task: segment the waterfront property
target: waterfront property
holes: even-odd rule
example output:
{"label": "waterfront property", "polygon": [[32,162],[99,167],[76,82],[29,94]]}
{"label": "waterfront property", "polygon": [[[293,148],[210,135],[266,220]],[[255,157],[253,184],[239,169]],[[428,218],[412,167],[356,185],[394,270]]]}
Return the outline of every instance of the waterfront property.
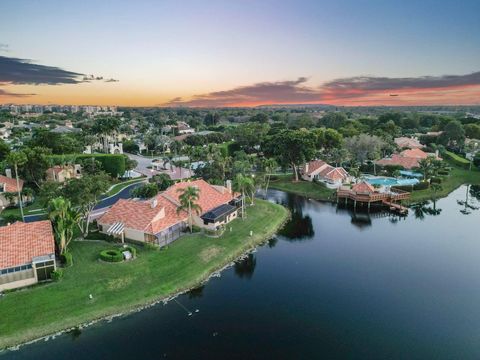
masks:
{"label": "waterfront property", "polygon": [[51,223],[47,220],[29,223],[18,222],[0,228],[0,291],[10,289],[26,286],[50,279],[51,273],[56,269],[55,254],[55,245]]}
{"label": "waterfront property", "polygon": [[201,209],[201,213],[193,215],[193,223],[197,226],[215,230],[231,221],[237,217],[236,199],[240,196],[232,191],[230,182],[225,186],[210,185],[202,179],[189,182],[181,182],[173,185],[150,200],[121,199],[98,220],[100,231],[106,234],[126,239],[156,244],[163,247],[180,237],[186,226],[188,215],[186,211],[179,211],[181,190],[190,186],[199,189],[199,198],[197,202]]}
{"label": "waterfront property", "polygon": [[319,181],[323,183],[330,188],[337,188],[343,184],[350,182],[351,178],[347,171],[342,167],[335,167],[330,165],[324,161],[320,160],[314,160],[305,164],[301,170],[301,175],[303,180],[310,181]]}
{"label": "waterfront property", "polygon": [[343,186],[337,189],[337,202],[344,201],[346,205],[353,202],[353,207],[356,208],[358,204],[367,206],[370,211],[371,204],[386,206],[389,210],[403,214],[407,213],[408,209],[400,204],[401,201],[409,198],[410,193],[402,190],[391,188],[376,189],[372,185],[365,181],[356,184],[351,187]]}
{"label": "waterfront property", "polygon": [[[101,251],[112,248],[113,244],[101,241],[73,241],[70,246],[76,265],[65,269],[62,280],[47,286],[37,286],[25,291],[9,293],[0,299],[0,348],[76,326],[104,316],[122,313],[197,286],[214,272],[219,270],[244,253],[272,237],[287,218],[289,212],[283,206],[257,199],[255,205],[247,208],[248,215],[244,220],[236,219],[229,224],[233,231],[225,231],[220,238],[207,237],[200,233],[188,234],[173,243],[164,251],[157,251],[147,247],[137,246],[137,260],[113,264],[98,261],[98,255]],[[91,293],[94,299],[88,298]]]}
{"label": "waterfront property", "polygon": [[386,166],[400,166],[408,170],[419,167],[419,161],[426,158],[431,157],[437,160],[443,160],[439,157],[438,152],[434,153],[427,153],[422,150],[418,148],[408,149],[401,152],[393,154],[391,157],[386,157],[375,162],[377,165]]}

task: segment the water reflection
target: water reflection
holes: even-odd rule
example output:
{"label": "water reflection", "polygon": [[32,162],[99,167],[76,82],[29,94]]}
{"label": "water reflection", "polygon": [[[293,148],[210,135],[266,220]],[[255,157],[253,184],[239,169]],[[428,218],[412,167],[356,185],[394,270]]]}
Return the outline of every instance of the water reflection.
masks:
{"label": "water reflection", "polygon": [[235,262],[234,267],[234,271],[235,273],[238,277],[247,279],[251,279],[255,270],[256,264],[256,258],[254,254],[250,253],[244,258],[240,260]]}
{"label": "water reflection", "polygon": [[476,204],[480,198],[480,186],[476,186],[474,185],[470,187],[468,184],[466,187],[466,191],[465,200],[457,200],[457,204],[461,205],[463,207],[460,211],[461,214],[467,215],[471,214],[472,210],[478,210],[480,206],[473,205]]}
{"label": "water reflection", "polygon": [[416,219],[423,220],[427,215],[434,216],[440,215],[442,211],[442,209],[437,207],[437,203],[436,199],[431,201],[426,201],[413,204],[410,208],[413,210],[414,215]]}
{"label": "water reflection", "polygon": [[190,290],[187,294],[188,294],[189,299],[200,298],[203,296],[203,291],[205,287],[206,286],[202,285],[198,287]]}
{"label": "water reflection", "polygon": [[[308,215],[304,215],[304,209],[306,205],[306,199],[292,194],[282,193],[283,196],[280,201],[281,204],[290,209],[291,213],[291,219],[286,223],[284,227],[279,233],[288,240],[292,241],[296,241],[310,239],[315,235],[312,222],[312,218]],[[280,198],[276,197],[276,201]]]}

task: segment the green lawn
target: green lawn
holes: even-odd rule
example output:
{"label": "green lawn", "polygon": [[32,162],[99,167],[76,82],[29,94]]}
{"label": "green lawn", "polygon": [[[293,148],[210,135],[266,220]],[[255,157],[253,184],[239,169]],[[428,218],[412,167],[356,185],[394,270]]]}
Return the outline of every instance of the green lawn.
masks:
{"label": "green lawn", "polygon": [[305,181],[301,180],[297,182],[292,181],[293,175],[289,174],[287,175],[275,175],[278,179],[270,182],[270,187],[276,189],[319,200],[323,200],[327,201],[334,200],[335,196],[335,190],[328,189],[327,187],[322,184],[318,183]]}
{"label": "green lawn", "polygon": [[[24,214],[27,215],[32,215],[36,214],[41,213],[42,206],[39,201],[35,200],[30,204],[28,206],[24,206]],[[2,211],[0,215],[0,216],[4,216],[13,215],[20,217],[21,216],[20,209],[19,207],[11,207],[13,208],[8,208]]]}
{"label": "green lawn", "polygon": [[126,187],[132,184],[140,182],[145,181],[145,177],[140,177],[142,178],[138,178],[122,182],[115,185],[105,194],[107,197],[112,196],[116,194],[122,190]]}
{"label": "green lawn", "polygon": [[[437,198],[445,197],[460,186],[464,184],[480,185],[480,171],[477,169],[470,170],[464,169],[454,165],[450,162],[449,166],[453,167],[448,176],[442,176],[442,182],[441,184],[442,190],[436,194]],[[413,191],[409,201],[410,203],[428,200],[432,199],[435,195],[431,189],[427,189],[425,190],[421,190]]]}
{"label": "green lawn", "polygon": [[[64,278],[60,282],[38,285],[32,288],[12,292],[0,299],[0,348],[42,336],[108,315],[127,311],[137,306],[151,302],[192,287],[206,279],[211,273],[229,263],[250,248],[271,237],[288,217],[288,210],[281,206],[257,199],[255,205],[247,210],[247,218],[234,220],[231,224],[233,231],[228,230],[219,238],[210,238],[199,234],[187,235],[173,243],[168,249],[159,251],[138,247],[138,258],[133,261],[115,264],[98,262],[98,253],[102,250],[114,246],[105,242],[75,241],[71,247],[74,257],[74,266],[66,269]],[[89,294],[93,294],[93,300],[89,300]],[[249,231],[253,231],[253,236],[249,236]]]}

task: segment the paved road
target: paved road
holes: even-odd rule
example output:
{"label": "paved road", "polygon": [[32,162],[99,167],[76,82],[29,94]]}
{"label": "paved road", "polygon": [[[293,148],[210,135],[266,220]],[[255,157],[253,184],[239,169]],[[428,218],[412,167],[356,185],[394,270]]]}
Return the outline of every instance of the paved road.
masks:
{"label": "paved road", "polygon": [[138,161],[137,162],[137,167],[134,169],[138,172],[148,177],[149,178],[158,173],[158,172],[152,169],[147,168],[151,166],[152,158],[149,158],[142,156],[126,153],[125,154],[132,160]]}
{"label": "paved road", "polygon": [[[125,199],[130,198],[132,190],[142,185],[145,182],[138,182],[140,183],[135,183],[128,186],[123,189],[115,195],[102,199],[95,207],[93,213],[97,217],[102,214],[110,207],[117,202],[120,198]],[[45,218],[45,214],[37,214],[33,215],[25,215],[25,222],[31,222],[41,220]]]}

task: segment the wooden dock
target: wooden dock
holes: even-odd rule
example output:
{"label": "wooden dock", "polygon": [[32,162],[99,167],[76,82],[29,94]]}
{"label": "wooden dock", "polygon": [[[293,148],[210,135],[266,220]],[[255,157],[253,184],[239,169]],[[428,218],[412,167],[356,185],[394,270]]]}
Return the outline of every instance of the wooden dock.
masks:
{"label": "wooden dock", "polygon": [[408,208],[400,204],[401,201],[409,198],[411,193],[397,189],[391,189],[388,191],[379,191],[369,184],[365,182],[351,186],[351,188],[343,186],[337,189],[337,203],[343,200],[346,206],[351,201],[356,209],[357,204],[366,205],[370,211],[371,204],[377,204],[386,206],[391,211],[403,215],[408,214]]}

